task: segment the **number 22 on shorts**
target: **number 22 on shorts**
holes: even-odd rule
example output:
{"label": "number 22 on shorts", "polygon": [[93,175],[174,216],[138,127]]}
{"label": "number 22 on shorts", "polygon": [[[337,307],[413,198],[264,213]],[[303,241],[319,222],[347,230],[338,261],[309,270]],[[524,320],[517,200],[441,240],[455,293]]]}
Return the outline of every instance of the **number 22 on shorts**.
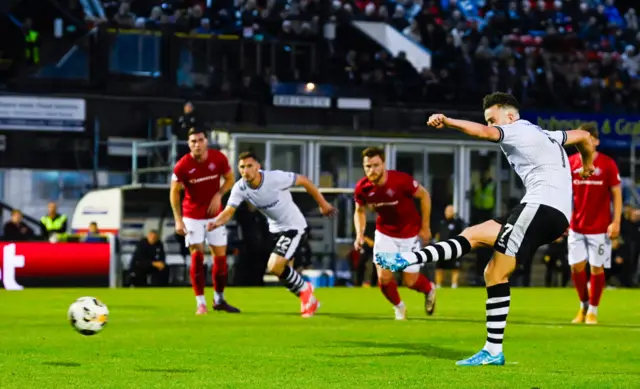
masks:
{"label": "number 22 on shorts", "polygon": [[277,246],[281,252],[286,253],[288,250],[292,240],[288,237],[284,235],[281,235],[276,244]]}

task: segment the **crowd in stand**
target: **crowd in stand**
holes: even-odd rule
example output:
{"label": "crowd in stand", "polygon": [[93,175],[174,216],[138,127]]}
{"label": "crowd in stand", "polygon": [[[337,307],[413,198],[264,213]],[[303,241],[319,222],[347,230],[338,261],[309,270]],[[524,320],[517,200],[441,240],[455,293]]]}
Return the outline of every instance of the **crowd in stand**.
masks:
{"label": "crowd in stand", "polygon": [[546,108],[583,110],[593,112],[604,111],[620,113],[637,112],[640,99],[640,80],[637,73],[640,67],[638,17],[634,8],[616,8],[614,0],[598,1],[510,1],[490,0],[475,15],[455,0],[443,1],[400,0],[376,3],[356,1],[354,6],[350,3],[333,2],[338,14],[374,21],[385,21],[430,50],[433,56],[433,68],[415,70],[400,59],[389,58],[383,53],[346,53],[344,60],[348,79],[374,86],[373,90],[383,90],[387,99],[435,103],[474,102],[482,94],[499,90],[512,92],[527,106]]}
{"label": "crowd in stand", "polygon": [[[636,9],[616,6],[615,0],[513,0],[333,0],[326,18],[340,25],[355,19],[386,22],[431,51],[433,60],[431,69],[415,69],[402,55],[394,59],[385,51],[375,52],[337,45],[338,49],[333,52],[333,81],[349,85],[362,85],[376,92],[376,99],[383,102],[448,103],[474,103],[484,94],[499,90],[511,92],[527,107],[630,113],[638,111],[640,99],[640,53],[640,32]],[[160,2],[149,0],[121,0],[117,1],[81,0],[87,11],[102,6],[103,12],[86,12],[88,19],[118,27],[155,29],[167,23],[186,32],[201,33],[238,33],[248,37],[261,35],[299,41],[314,41],[323,33],[320,19],[322,0],[229,0],[206,3],[184,0]]]}
{"label": "crowd in stand", "polygon": [[87,20],[99,23],[106,23],[112,27],[156,30],[169,25],[176,31],[203,34],[241,34],[245,37],[264,35],[275,37],[282,36],[294,36],[298,39],[315,39],[320,29],[321,0],[280,1],[276,0],[236,0],[210,1],[205,2],[189,0],[168,0],[163,2],[154,0],[115,0],[100,2],[100,0],[82,0]]}

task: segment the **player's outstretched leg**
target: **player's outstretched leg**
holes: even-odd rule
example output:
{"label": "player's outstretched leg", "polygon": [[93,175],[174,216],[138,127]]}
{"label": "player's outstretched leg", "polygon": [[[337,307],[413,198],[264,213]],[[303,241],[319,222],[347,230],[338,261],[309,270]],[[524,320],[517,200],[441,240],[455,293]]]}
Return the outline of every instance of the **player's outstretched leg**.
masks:
{"label": "player's outstretched leg", "polygon": [[505,358],[503,352],[502,346],[510,304],[510,284],[507,278],[515,268],[515,258],[496,252],[494,257],[485,270],[485,280],[487,287],[486,316],[487,339],[482,350],[467,359],[455,363],[460,366],[505,365]]}
{"label": "player's outstretched leg", "polygon": [[402,320],[406,319],[406,307],[400,297],[397,284],[394,278],[393,273],[388,270],[382,269],[377,265],[378,279],[378,283],[381,291],[385,298],[394,306],[395,320]]}
{"label": "player's outstretched leg", "polygon": [[228,276],[228,267],[226,255],[220,256],[216,255],[213,257],[212,276],[214,291],[214,296],[213,309],[217,311],[223,311],[231,313],[240,313],[239,309],[227,303],[224,297],[224,289],[226,285]]}
{"label": "player's outstretched leg", "polygon": [[190,248],[191,252],[191,257],[190,278],[193,290],[196,297],[197,308],[196,315],[202,315],[207,313],[207,308],[204,293],[205,282],[204,263],[204,257],[202,247],[196,247],[193,246]]}
{"label": "player's outstretched leg", "polygon": [[425,300],[424,307],[425,305],[425,311],[427,315],[433,315],[435,309],[436,297],[436,289],[435,284],[428,279],[424,274],[420,273],[420,267],[416,265],[408,268],[403,273],[403,279],[404,283],[407,287],[420,293],[424,294]]}
{"label": "player's outstretched leg", "polygon": [[450,239],[429,245],[417,251],[395,253],[389,252],[376,252],[374,261],[383,268],[393,271],[402,271],[410,266],[415,265],[443,260],[450,260],[459,258],[465,255],[471,251],[472,247],[471,241],[467,238],[464,233]]}
{"label": "player's outstretched leg", "polygon": [[315,297],[313,293],[313,286],[308,282],[304,281],[303,276],[290,266],[288,260],[281,256],[276,254],[272,254],[268,263],[268,270],[273,274],[277,275],[286,288],[295,295],[300,298],[301,304],[301,311],[302,317],[312,317],[320,306],[319,302]]}
{"label": "player's outstretched leg", "polygon": [[586,314],[585,323],[588,324],[597,324],[598,307],[604,289],[606,285],[606,279],[604,271],[604,267],[591,266],[591,268],[589,298],[589,306]]}
{"label": "player's outstretched leg", "polygon": [[589,303],[589,294],[587,286],[587,277],[586,268],[587,260],[571,265],[571,275],[573,283],[578,295],[580,303],[579,310],[576,316],[572,321],[572,323],[576,324],[585,322]]}

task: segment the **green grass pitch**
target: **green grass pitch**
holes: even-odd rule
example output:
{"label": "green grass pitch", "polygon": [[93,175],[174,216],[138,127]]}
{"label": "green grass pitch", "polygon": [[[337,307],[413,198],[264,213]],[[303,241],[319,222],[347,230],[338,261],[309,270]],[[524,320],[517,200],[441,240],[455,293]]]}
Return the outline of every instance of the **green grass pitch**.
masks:
{"label": "green grass pitch", "polygon": [[[408,307],[408,321],[393,321],[393,311],[377,289],[317,289],[322,306],[317,316],[306,320],[299,316],[299,302],[283,288],[227,288],[226,295],[229,301],[244,310],[240,315],[212,312],[203,317],[195,317],[195,301],[189,288],[167,288],[163,289],[30,289],[19,292],[0,292],[0,388],[115,388],[382,388],[640,388],[640,290],[606,290],[600,310],[600,324],[596,326],[570,325],[578,305],[573,289],[512,289],[512,301],[505,341],[506,367],[459,368],[453,362],[479,351],[485,340],[484,317],[485,290],[481,288],[440,289],[435,316],[425,317],[421,296],[402,287],[401,294]],[[108,305],[111,313],[109,323],[102,333],[88,337],[75,333],[66,320],[67,307],[75,298],[86,295],[98,297]]]}

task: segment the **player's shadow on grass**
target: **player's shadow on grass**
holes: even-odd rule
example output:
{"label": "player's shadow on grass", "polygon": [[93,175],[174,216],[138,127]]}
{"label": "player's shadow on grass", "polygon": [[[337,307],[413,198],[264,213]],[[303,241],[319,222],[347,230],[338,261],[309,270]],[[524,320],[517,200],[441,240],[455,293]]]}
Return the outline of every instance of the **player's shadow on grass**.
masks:
{"label": "player's shadow on grass", "polygon": [[[545,327],[554,326],[563,326],[580,328],[578,327],[586,328],[586,326],[577,326],[569,322],[561,321],[555,321],[541,322],[534,319],[530,321],[525,319],[508,319],[508,324],[513,325],[524,325]],[[411,318],[411,320],[420,320],[442,322],[480,323],[485,323],[485,318],[479,319],[444,317],[438,317],[434,316],[429,318],[424,317],[420,318]],[[635,329],[640,328],[640,325],[630,324],[619,324],[599,323],[597,327],[627,329]]]}
{"label": "player's shadow on grass", "polygon": [[340,343],[342,348],[344,346],[374,349],[380,349],[380,352],[364,354],[333,355],[336,357],[348,358],[357,357],[375,357],[420,356],[430,358],[453,360],[459,360],[469,356],[470,352],[464,352],[457,350],[449,349],[423,343],[391,343],[368,341],[346,341]]}
{"label": "player's shadow on grass", "polygon": [[[338,313],[333,313],[319,312],[317,316],[322,316],[340,319],[353,320],[376,321],[382,320],[387,321],[391,320],[388,315],[362,314]],[[485,324],[485,317],[476,319],[460,317],[440,317],[436,315],[432,317],[412,317],[407,321],[421,321],[444,322],[467,323],[472,323]],[[507,322],[512,325],[525,325],[545,327],[552,326],[577,326],[568,322],[551,321],[547,322],[543,322],[532,320],[531,321],[520,319],[511,319]],[[627,329],[633,329],[640,328],[640,325],[628,324],[599,323],[597,327]]]}
{"label": "player's shadow on grass", "polygon": [[78,367],[82,365],[80,363],[72,362],[52,361],[45,361],[47,362],[42,362],[43,365],[53,366],[64,367]]}
{"label": "player's shadow on grass", "polygon": [[162,373],[192,373],[196,371],[195,369],[191,369],[171,368],[139,368],[134,370],[137,372],[141,372]]}

